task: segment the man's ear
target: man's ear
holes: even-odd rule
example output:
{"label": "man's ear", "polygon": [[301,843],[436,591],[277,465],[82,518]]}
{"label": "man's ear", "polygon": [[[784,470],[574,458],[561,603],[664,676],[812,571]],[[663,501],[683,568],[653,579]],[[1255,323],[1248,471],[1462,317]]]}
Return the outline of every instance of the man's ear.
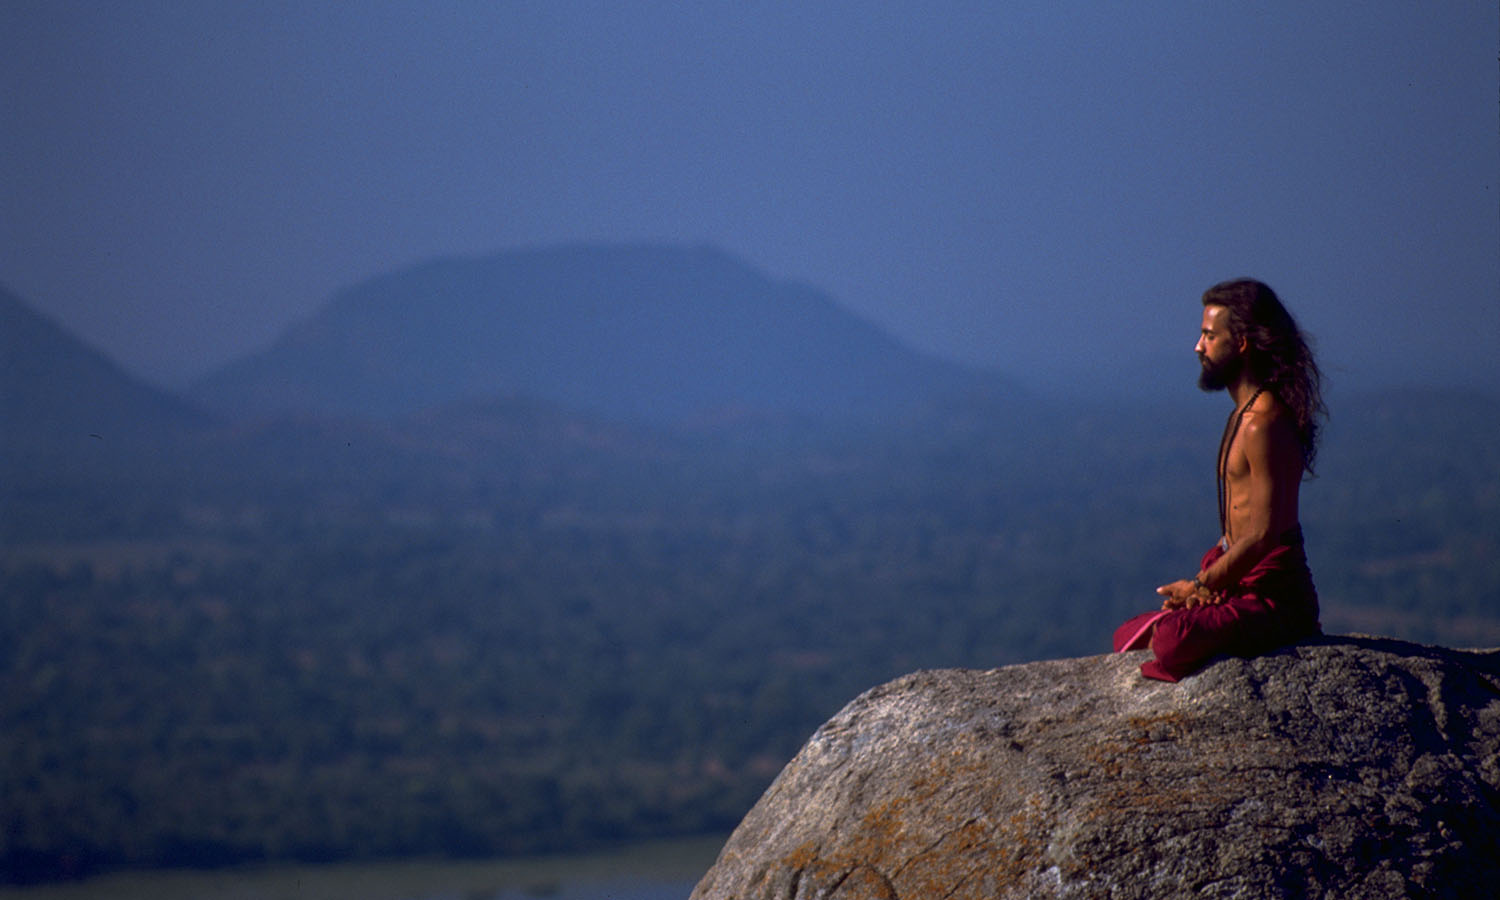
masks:
{"label": "man's ear", "polygon": [[1249,348],[1248,337],[1243,335],[1238,338],[1237,345],[1239,353],[1243,355],[1247,353]]}

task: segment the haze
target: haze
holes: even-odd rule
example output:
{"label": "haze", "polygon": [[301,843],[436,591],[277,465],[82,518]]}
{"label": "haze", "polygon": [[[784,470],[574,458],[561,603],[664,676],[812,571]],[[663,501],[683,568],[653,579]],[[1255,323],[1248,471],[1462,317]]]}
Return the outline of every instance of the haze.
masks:
{"label": "haze", "polygon": [[9,0],[0,18],[0,282],[139,374],[173,387],[262,346],[346,285],[426,258],[581,240],[714,244],[775,277],[810,283],[921,350],[1081,391],[1165,365],[1181,365],[1190,391],[1198,296],[1213,281],[1248,274],[1270,281],[1317,339],[1335,384],[1451,384],[1500,388],[1500,230],[1497,54],[1500,14],[1493,2],[1383,3],[1342,10],[1315,4],[797,3],[299,3],[163,2],[120,4]]}

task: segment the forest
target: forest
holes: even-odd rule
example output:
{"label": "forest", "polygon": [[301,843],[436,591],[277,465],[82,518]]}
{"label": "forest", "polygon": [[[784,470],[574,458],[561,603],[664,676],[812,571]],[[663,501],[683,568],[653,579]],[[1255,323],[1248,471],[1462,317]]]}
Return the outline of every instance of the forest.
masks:
{"label": "forest", "polygon": [[[78,465],[48,482],[6,480],[0,540],[0,881],[72,878],[111,868],[434,855],[489,856],[592,847],[635,838],[729,831],[816,727],[863,690],[920,667],[987,667],[1106,651],[1114,623],[1153,604],[1155,585],[1190,574],[1214,531],[1213,455],[1220,419],[1147,409],[1072,408],[1030,413],[980,406],[933,411],[895,423],[822,427],[810,422],[648,430],[511,408],[475,410],[401,434],[339,423],[270,423],[187,450],[164,448],[156,464]],[[1354,397],[1335,409],[1317,477],[1304,486],[1303,517],[1326,628],[1469,646],[1500,644],[1500,408],[1492,397],[1441,391]]]}

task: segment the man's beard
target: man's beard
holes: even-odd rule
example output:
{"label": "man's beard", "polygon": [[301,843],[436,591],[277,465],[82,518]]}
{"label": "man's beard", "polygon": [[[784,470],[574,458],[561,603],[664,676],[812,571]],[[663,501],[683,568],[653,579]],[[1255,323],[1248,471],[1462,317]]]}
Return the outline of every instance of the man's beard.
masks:
{"label": "man's beard", "polygon": [[1199,388],[1206,392],[1214,392],[1226,389],[1239,375],[1243,366],[1243,356],[1235,355],[1216,364],[1204,358],[1200,357],[1202,367],[1198,381]]}

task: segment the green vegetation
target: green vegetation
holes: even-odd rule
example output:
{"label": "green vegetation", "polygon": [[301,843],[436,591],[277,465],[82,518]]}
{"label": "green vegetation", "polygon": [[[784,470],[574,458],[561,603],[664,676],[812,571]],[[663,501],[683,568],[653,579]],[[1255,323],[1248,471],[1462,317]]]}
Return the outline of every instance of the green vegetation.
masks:
{"label": "green vegetation", "polygon": [[[0,584],[0,880],[50,879],[121,866],[207,866],[242,861],[505,855],[599,846],[622,839],[728,831],[815,727],[860,691],[917,667],[991,666],[1104,651],[1114,623],[1153,603],[1152,587],[1189,572],[1213,533],[1212,455],[1217,422],[1085,415],[1024,423],[999,414],[916,420],[886,431],[746,430],[736,435],[647,434],[527,419],[520,438],[485,445],[469,431],[462,451],[436,455],[409,436],[343,432],[263,441],[236,456],[175,457],[171,470],[7,488]],[[1306,487],[1304,519],[1328,625],[1456,644],[1500,643],[1500,447],[1493,404],[1402,398],[1346,410],[1330,429],[1320,477]]]}

